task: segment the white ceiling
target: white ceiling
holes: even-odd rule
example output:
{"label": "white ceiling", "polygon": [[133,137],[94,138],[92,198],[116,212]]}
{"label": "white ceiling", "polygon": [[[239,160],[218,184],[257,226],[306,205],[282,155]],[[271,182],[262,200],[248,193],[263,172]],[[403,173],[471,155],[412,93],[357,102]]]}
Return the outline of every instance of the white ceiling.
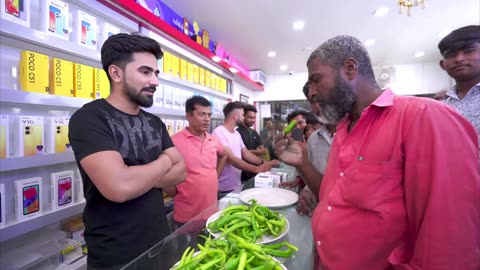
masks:
{"label": "white ceiling", "polygon": [[[435,61],[441,58],[436,45],[440,39],[439,32],[447,30],[452,30],[465,25],[480,24],[480,0],[426,0],[426,8],[415,7],[410,17],[398,14],[397,0],[373,0],[369,1],[353,0],[300,0],[294,1],[278,0],[161,0],[177,12],[191,21],[197,20],[201,28],[209,31],[211,39],[222,44],[227,52],[250,69],[262,69],[269,75],[289,72],[306,72],[306,61],[311,51],[304,51],[306,47],[315,48],[327,39],[340,34],[353,35],[361,40],[376,39],[375,44],[368,48],[374,65],[406,64],[410,63]],[[383,17],[373,16],[374,11],[381,7],[390,8],[390,13]],[[292,23],[297,20],[304,20],[305,28],[300,31],[293,31]],[[276,50],[277,56],[272,59],[266,55],[269,50]],[[414,54],[419,51],[425,51],[425,57],[415,59]],[[280,71],[281,64],[289,65],[287,71]]]}

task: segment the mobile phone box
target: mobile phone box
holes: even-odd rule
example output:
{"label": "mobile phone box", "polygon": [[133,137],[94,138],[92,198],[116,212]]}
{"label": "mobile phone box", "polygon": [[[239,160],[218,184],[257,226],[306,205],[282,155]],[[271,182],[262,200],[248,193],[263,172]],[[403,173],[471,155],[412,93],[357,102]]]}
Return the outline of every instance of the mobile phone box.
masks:
{"label": "mobile phone box", "polygon": [[49,92],[49,59],[47,55],[42,54],[30,51],[23,51],[20,53],[19,72],[19,80],[21,88],[23,91],[48,94]]}
{"label": "mobile phone box", "polygon": [[73,97],[74,93],[73,82],[74,84],[72,73],[73,75],[73,62],[72,62],[57,58],[52,58],[50,62],[50,74],[49,93],[56,95]]}
{"label": "mobile phone box", "polygon": [[51,174],[51,196],[52,210],[58,210],[64,208],[70,207],[74,204],[75,186],[74,171],[64,171]]}
{"label": "mobile phone box", "polygon": [[42,215],[43,209],[43,200],[42,177],[32,177],[32,178],[17,180],[15,181],[16,195],[16,218],[19,222],[31,219]]}
{"label": "mobile phone box", "polygon": [[44,154],[45,150],[44,139],[44,120],[43,116],[18,116],[15,121],[14,126],[15,124],[14,149],[14,156],[18,157],[27,156],[31,156],[40,154]]}

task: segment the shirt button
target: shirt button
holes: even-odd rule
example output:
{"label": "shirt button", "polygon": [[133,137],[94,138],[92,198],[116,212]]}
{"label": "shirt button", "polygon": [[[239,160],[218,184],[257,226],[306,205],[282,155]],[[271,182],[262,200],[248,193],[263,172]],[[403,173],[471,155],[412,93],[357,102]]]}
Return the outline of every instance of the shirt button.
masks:
{"label": "shirt button", "polygon": [[332,209],[331,205],[330,207],[329,205],[327,208],[328,211],[331,211]]}
{"label": "shirt button", "polygon": [[316,246],[318,246],[322,245],[321,244],[320,240],[319,242],[318,240],[316,244],[318,245]]}
{"label": "shirt button", "polygon": [[343,178],[344,174],[343,171],[342,173],[341,171],[340,176],[342,176]]}

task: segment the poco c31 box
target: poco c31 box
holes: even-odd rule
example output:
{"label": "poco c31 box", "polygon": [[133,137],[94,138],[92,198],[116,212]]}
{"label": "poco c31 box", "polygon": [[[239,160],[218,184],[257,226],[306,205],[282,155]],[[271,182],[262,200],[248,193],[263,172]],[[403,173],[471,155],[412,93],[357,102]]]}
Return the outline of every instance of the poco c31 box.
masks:
{"label": "poco c31 box", "polygon": [[24,91],[39,93],[49,93],[49,76],[48,72],[49,68],[49,59],[47,55],[42,54],[30,51],[22,51],[20,57],[19,70],[20,76],[20,81],[21,89]]}
{"label": "poco c31 box", "polygon": [[199,84],[199,69],[198,65],[193,64],[193,82],[197,84]]}
{"label": "poco c31 box", "polygon": [[205,86],[209,88],[211,87],[211,72],[207,70],[205,70]]}
{"label": "poco c31 box", "polygon": [[93,91],[92,86],[93,88],[93,67],[81,64],[74,63],[73,75],[74,79],[74,97],[87,98],[92,99]]}
{"label": "poco c31 box", "polygon": [[163,72],[166,74],[172,74],[172,56],[169,52],[165,51],[164,50],[163,61]]}
{"label": "poco c31 box", "polygon": [[24,179],[15,181],[16,195],[16,216],[18,221],[22,221],[30,219],[37,216],[41,215],[43,210],[42,205],[43,201],[42,178],[40,177],[34,177],[32,178]]}
{"label": "poco c31 box", "polygon": [[51,173],[51,188],[52,210],[57,210],[63,208],[69,207],[69,206],[73,205],[74,201],[74,189],[75,191],[74,172],[72,171],[65,171],[61,172]]}
{"label": "poco c31 box", "polygon": [[46,140],[45,147],[46,153],[60,153],[69,151],[72,151],[69,141],[68,135],[69,127],[69,123],[70,117],[47,117],[46,120],[45,134]]}
{"label": "poco c31 box", "polygon": [[180,76],[180,61],[178,57],[174,55],[171,55],[171,64],[172,76],[175,77],[179,78]]}
{"label": "poco c31 box", "polygon": [[191,82],[195,81],[194,80],[194,73],[193,69],[194,71],[193,64],[191,62],[187,62],[187,80]]}
{"label": "poco c31 box", "polygon": [[49,90],[50,94],[74,97],[73,82],[73,62],[72,62],[57,58],[52,58],[50,64],[50,85]]}
{"label": "poco c31 box", "polygon": [[216,74],[212,72],[210,78],[211,82],[210,87],[212,89],[216,89],[217,87],[217,76]]}
{"label": "poco c31 box", "polygon": [[61,38],[68,40],[70,32],[69,25],[70,14],[69,13],[69,4],[63,1],[59,0],[41,0],[41,7],[40,11],[42,18],[42,30],[46,32]]}
{"label": "poco c31 box", "polygon": [[15,148],[14,155],[18,157],[25,156],[31,156],[41,154],[43,154],[45,150],[44,147],[44,121],[43,116],[19,116],[16,120],[15,127],[16,125],[16,133],[14,139],[15,142],[14,145]]}
{"label": "poco c31 box", "polygon": [[30,0],[1,0],[1,11],[0,9],[2,19],[7,20],[30,28]]}
{"label": "poco c31 box", "polygon": [[9,151],[10,144],[9,139],[10,139],[9,128],[9,116],[7,115],[0,115],[0,158],[4,159],[5,158],[9,157],[10,152]]}
{"label": "poco c31 box", "polygon": [[93,91],[92,95],[95,95],[91,98],[97,99],[106,98],[109,96],[110,92],[110,84],[107,76],[105,71],[102,69],[97,68],[93,68]]}
{"label": "poco c31 box", "polygon": [[188,78],[188,71],[187,66],[188,68],[187,60],[180,58],[180,78],[184,80],[187,80]]}
{"label": "poco c31 box", "polygon": [[97,47],[97,21],[96,17],[90,15],[80,10],[75,13],[74,28],[73,33],[75,37],[76,42],[81,45],[89,48],[96,49]]}
{"label": "poco c31 box", "polygon": [[199,84],[203,86],[205,86],[205,69],[199,67]]}

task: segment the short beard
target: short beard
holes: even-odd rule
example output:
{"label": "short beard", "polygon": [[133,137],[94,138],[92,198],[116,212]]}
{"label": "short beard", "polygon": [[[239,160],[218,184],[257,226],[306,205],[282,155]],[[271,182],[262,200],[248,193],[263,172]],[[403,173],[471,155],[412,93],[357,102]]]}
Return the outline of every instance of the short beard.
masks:
{"label": "short beard", "polygon": [[142,95],[143,90],[144,91],[151,91],[155,92],[156,88],[154,87],[147,87],[143,88],[137,93],[135,89],[129,85],[125,80],[124,83],[124,92],[129,98],[129,99],[137,104],[141,107],[148,108],[152,106],[153,104],[153,96],[146,96]]}
{"label": "short beard", "polygon": [[353,105],[356,101],[357,98],[353,92],[353,90],[338,74],[336,81],[335,86],[331,95],[327,100],[322,100],[317,97],[317,101],[319,105],[319,111],[317,115],[318,120],[323,124],[337,125],[348,113],[352,111]]}

